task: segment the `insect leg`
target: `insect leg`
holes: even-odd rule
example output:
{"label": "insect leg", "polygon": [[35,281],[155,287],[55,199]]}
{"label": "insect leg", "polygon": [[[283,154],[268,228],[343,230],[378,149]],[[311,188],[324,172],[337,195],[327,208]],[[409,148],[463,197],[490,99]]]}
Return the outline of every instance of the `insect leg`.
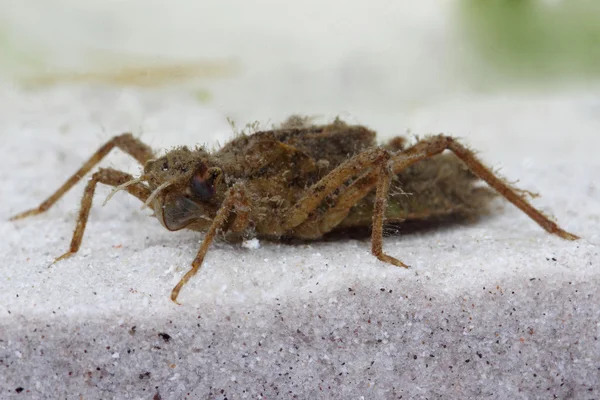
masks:
{"label": "insect leg", "polygon": [[389,163],[389,153],[384,152],[382,157],[378,160],[375,168],[359,178],[344,190],[336,199],[336,203],[321,214],[314,213],[310,215],[308,219],[293,230],[296,234],[303,230],[316,239],[315,233],[322,235],[332,230],[346,217],[353,206],[372,191],[376,186],[376,196],[374,206],[372,224],[372,254],[382,261],[401,267],[409,267],[400,260],[388,255],[383,252],[383,229],[388,192],[393,175]]}
{"label": "insect leg", "polygon": [[310,214],[318,207],[319,207],[325,198],[337,189],[342,186],[345,181],[354,177],[362,175],[378,164],[383,159],[389,157],[386,150],[379,148],[373,148],[360,153],[336,168],[309,189],[305,195],[295,204],[283,221],[282,226],[284,230],[291,230],[306,221]]}
{"label": "insect leg", "polygon": [[372,246],[372,254],[376,256],[379,260],[401,267],[408,268],[408,266],[398,259],[388,255],[383,252],[383,226],[387,202],[387,198],[390,185],[393,176],[389,164],[387,162],[379,164],[376,195],[373,213],[372,232],[371,236]]}
{"label": "insect leg", "polygon": [[[230,190],[218,211],[201,244],[196,256],[191,265],[191,269],[189,270],[172,290],[170,299],[178,305],[177,298],[181,289],[199,270],[210,245],[214,239],[218,231],[226,226],[228,220],[231,214],[237,212],[236,220],[239,218],[247,222],[246,214],[247,204],[243,191],[235,187]],[[240,224],[234,220],[233,226]],[[237,228],[241,229],[239,225]]]}
{"label": "insect leg", "polygon": [[397,174],[414,163],[429,158],[446,150],[450,150],[465,163],[472,173],[487,183],[501,195],[525,213],[539,225],[548,232],[569,240],[577,240],[577,236],[565,231],[529,203],[523,195],[523,191],[513,188],[502,179],[497,176],[480,161],[477,158],[473,152],[449,136],[439,135],[421,141],[409,148],[395,155],[392,161],[392,173]]}
{"label": "insect leg", "polygon": [[[56,262],[66,258],[77,252],[81,244],[85,229],[88,219],[96,186],[99,182],[111,186],[118,186],[133,179],[132,175],[113,169],[101,169],[94,173],[85,188],[75,229],[70,246],[69,251],[57,258],[54,262]],[[131,194],[144,202],[150,194],[150,189],[141,183],[137,183],[124,188]]]}
{"label": "insect leg", "polygon": [[47,210],[80,180],[115,147],[120,149],[130,155],[142,165],[154,156],[151,148],[129,133],[114,137],[95,152],[74,175],[73,175],[55,192],[37,207],[18,214],[9,219],[16,220],[39,214]]}
{"label": "insect leg", "polygon": [[335,203],[329,206],[326,210],[322,211],[317,210],[313,211],[303,223],[293,229],[294,236],[306,239],[318,239],[335,228],[339,224],[347,217],[352,207],[362,200],[366,196],[376,187],[378,181],[379,173],[379,169],[374,169],[356,180],[349,186],[344,189],[335,199]]}

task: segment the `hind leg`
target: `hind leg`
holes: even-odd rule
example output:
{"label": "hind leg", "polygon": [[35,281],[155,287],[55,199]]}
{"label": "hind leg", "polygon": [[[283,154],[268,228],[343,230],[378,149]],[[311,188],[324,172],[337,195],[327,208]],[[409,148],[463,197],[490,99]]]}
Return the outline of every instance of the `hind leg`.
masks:
{"label": "hind leg", "polygon": [[501,195],[520,209],[548,232],[569,240],[577,240],[577,236],[565,231],[529,203],[525,198],[527,192],[512,187],[503,180],[495,175],[476,158],[474,153],[450,137],[440,135],[422,141],[404,151],[395,154],[390,162],[381,162],[385,157],[380,157],[362,165],[367,171],[353,182],[338,195],[334,204],[324,211],[319,212],[316,207],[311,208],[310,212],[301,223],[296,226],[292,231],[297,237],[312,238],[317,238],[333,229],[346,218],[351,208],[376,187],[376,194],[372,222],[372,253],[380,260],[399,266],[406,267],[403,262],[384,253],[382,248],[383,226],[387,197],[392,176],[397,174],[414,164],[420,161],[426,160],[439,154],[446,150],[451,150],[458,158],[462,160],[472,173],[487,183]]}
{"label": "hind leg", "polygon": [[501,195],[517,207],[548,232],[568,240],[575,240],[579,237],[564,230],[534,207],[526,200],[525,196],[528,192],[514,188],[497,176],[478,159],[473,152],[449,136],[439,135],[421,141],[400,153],[396,154],[391,164],[392,171],[395,175],[411,165],[439,154],[446,150],[452,151],[458,158],[462,160],[472,173],[484,181]]}

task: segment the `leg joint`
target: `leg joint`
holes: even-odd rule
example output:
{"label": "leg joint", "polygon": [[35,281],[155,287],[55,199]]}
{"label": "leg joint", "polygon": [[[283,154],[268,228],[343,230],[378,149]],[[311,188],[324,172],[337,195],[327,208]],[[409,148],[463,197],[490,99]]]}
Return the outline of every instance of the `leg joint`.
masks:
{"label": "leg joint", "polygon": [[127,132],[113,137],[113,141],[118,143],[126,141],[132,141],[130,140],[134,139],[133,134],[129,132]]}

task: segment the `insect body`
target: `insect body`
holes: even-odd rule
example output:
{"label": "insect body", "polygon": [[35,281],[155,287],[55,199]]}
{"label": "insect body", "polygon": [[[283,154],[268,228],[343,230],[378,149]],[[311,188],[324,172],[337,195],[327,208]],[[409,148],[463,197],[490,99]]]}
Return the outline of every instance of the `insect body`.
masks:
{"label": "insect body", "polygon": [[[528,203],[523,192],[514,188],[495,175],[476,158],[473,153],[451,137],[441,135],[429,137],[405,149],[403,138],[396,138],[383,146],[376,145],[374,132],[362,126],[351,126],[337,120],[328,125],[318,126],[303,124],[292,118],[279,129],[238,136],[217,151],[211,153],[202,148],[176,148],[159,157],[147,146],[130,134],[118,135],[104,145],[64,184],[37,208],[16,215],[13,219],[19,219],[45,211],[97,164],[114,147],[120,148],[143,165],[143,173],[137,178],[115,169],[101,169],[93,174],[85,189],[78,218],[69,251],[55,260],[60,260],[77,252],[81,243],[97,182],[115,187],[109,198],[118,190],[125,190],[153,209],[156,217],[167,230],[176,231],[184,228],[207,232],[190,269],[171,292],[171,299],[175,302],[182,287],[199,269],[211,243],[220,230],[233,237],[245,237],[317,239],[334,230],[352,227],[371,227],[372,253],[381,260],[397,266],[407,267],[402,261],[382,252],[383,222],[397,222],[453,214],[469,214],[480,212],[496,192],[518,207],[547,231],[572,241],[578,237],[566,232]],[[402,187],[402,193],[389,192],[391,184]],[[478,178],[486,182],[490,188],[474,185]],[[440,154],[449,149],[453,154]]]}

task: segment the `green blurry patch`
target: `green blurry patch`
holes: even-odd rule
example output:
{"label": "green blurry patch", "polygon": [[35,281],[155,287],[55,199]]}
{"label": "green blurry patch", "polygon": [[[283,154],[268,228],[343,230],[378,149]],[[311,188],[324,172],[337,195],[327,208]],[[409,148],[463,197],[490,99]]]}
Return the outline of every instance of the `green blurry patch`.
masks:
{"label": "green blurry patch", "polygon": [[459,14],[467,42],[473,46],[476,55],[484,61],[484,66],[505,77],[529,80],[543,80],[569,78],[587,79],[600,77],[600,1],[594,0],[459,0]]}
{"label": "green blurry patch", "polygon": [[198,103],[202,104],[206,104],[210,103],[213,97],[212,93],[207,89],[201,88],[194,90],[194,97]]}

